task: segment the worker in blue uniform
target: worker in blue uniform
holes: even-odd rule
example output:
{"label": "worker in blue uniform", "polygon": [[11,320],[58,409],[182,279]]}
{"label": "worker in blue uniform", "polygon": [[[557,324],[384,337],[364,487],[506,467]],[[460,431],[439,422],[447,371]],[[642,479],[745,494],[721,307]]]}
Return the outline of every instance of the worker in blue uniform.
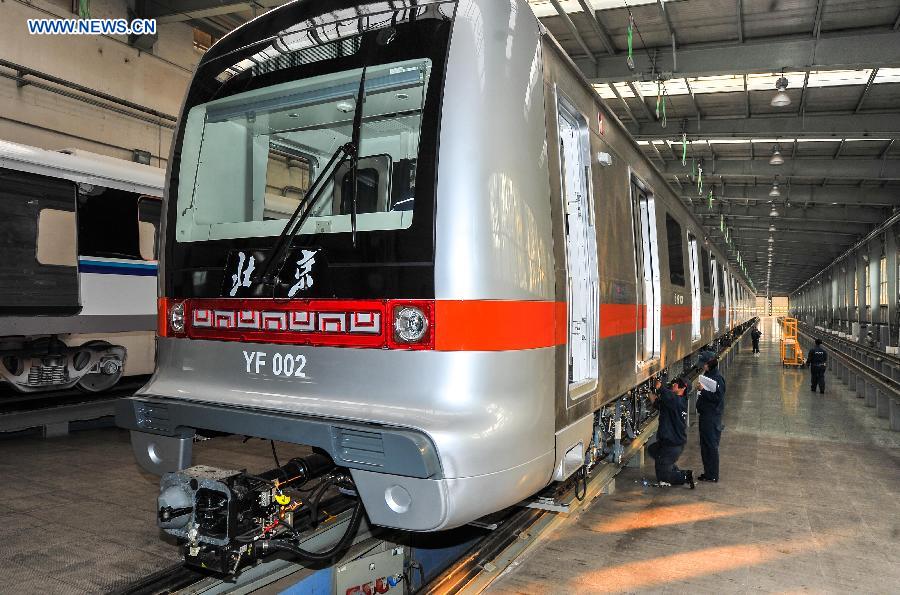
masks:
{"label": "worker in blue uniform", "polygon": [[822,346],[822,339],[815,339],[815,346],[808,352],[806,364],[810,367],[811,375],[811,391],[815,392],[818,385],[821,394],[825,393],[825,373],[827,366],[827,353]]}
{"label": "worker in blue uniform", "polygon": [[699,394],[696,407],[698,414],[698,420],[701,456],[703,462],[704,472],[697,478],[702,481],[719,482],[719,444],[723,427],[722,420],[724,410],[725,380],[718,370],[718,359],[714,357],[705,362],[703,374],[708,380],[715,383],[715,390],[709,390],[698,383]]}
{"label": "worker in blue uniform", "polygon": [[753,330],[751,332],[751,337],[752,343],[753,353],[756,357],[760,353],[759,346],[760,338],[762,334],[758,327],[754,326]]}
{"label": "worker in blue uniform", "polygon": [[682,470],[677,467],[677,461],[683,450],[687,439],[687,411],[686,396],[688,384],[680,378],[675,380],[670,388],[666,387],[657,379],[655,389],[649,396],[650,400],[659,409],[659,419],[656,442],[648,447],[648,453],[654,459],[656,477],[659,486],[683,485],[688,484],[692,490],[695,486],[692,470]]}

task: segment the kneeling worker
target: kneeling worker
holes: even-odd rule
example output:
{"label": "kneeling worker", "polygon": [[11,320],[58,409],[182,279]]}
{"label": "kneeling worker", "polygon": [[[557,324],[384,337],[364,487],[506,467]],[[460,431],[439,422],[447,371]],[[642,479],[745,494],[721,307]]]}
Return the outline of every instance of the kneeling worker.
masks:
{"label": "kneeling worker", "polygon": [[650,401],[659,408],[659,423],[656,442],[649,446],[648,453],[654,458],[656,477],[660,486],[689,484],[691,489],[695,488],[692,470],[680,470],[676,464],[686,442],[686,428],[687,412],[686,395],[688,384],[678,377],[673,383],[671,388],[664,387],[660,381],[656,380],[655,391],[650,393]]}

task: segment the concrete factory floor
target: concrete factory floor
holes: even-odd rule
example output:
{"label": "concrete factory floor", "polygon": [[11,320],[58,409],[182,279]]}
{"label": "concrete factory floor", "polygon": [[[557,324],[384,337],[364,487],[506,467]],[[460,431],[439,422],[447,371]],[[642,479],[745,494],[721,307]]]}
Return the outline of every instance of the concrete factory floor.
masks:
{"label": "concrete factory floor", "polygon": [[[785,370],[780,366],[777,327],[772,319],[763,319],[761,356],[754,358],[747,342],[725,374],[727,384],[725,426],[721,446],[720,484],[697,483],[697,489],[642,487],[641,477],[653,480],[653,462],[648,456],[642,469],[626,469],[617,477],[615,494],[598,498],[582,515],[551,535],[491,587],[490,593],[722,593],[751,592],[880,593],[897,592],[900,576],[900,435],[893,431],[829,372],[825,396],[810,392],[808,370]],[[679,467],[701,471],[696,423],[694,419]]]}
{"label": "concrete factory floor", "polygon": [[[138,469],[132,456],[128,432],[111,428],[77,432],[65,437],[49,439],[33,438],[0,440],[0,592],[19,595],[34,594],[104,593],[120,589],[137,580],[179,562],[179,549],[163,539],[156,525],[156,501],[159,479]],[[227,437],[194,444],[195,462],[227,468],[262,470],[274,467],[268,441],[252,440],[243,445],[241,437]],[[278,455],[282,462],[309,450],[278,444]]]}
{"label": "concrete factory floor", "polygon": [[[806,370],[783,370],[779,364],[776,328],[766,320],[762,357],[754,358],[745,346],[725,373],[728,383],[720,484],[698,484],[697,490],[644,488],[639,480],[653,477],[652,461],[648,458],[643,469],[626,469],[618,478],[614,495],[599,497],[583,515],[567,522],[493,585],[494,593],[695,592],[896,592],[900,574],[900,433],[893,432],[829,373],[827,394],[810,394]],[[127,432],[109,429],[76,432],[63,438],[0,438],[0,593],[104,593],[179,562],[177,548],[163,540],[154,522],[158,479],[139,470],[133,460]],[[273,465],[268,442],[230,437],[195,444],[195,462],[229,468],[267,469]],[[681,464],[701,472],[695,424]],[[283,461],[304,451],[280,444],[279,457]]]}

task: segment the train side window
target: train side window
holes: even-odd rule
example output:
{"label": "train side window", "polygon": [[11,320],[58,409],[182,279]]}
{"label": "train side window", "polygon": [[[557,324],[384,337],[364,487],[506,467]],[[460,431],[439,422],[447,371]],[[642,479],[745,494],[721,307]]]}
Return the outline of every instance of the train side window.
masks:
{"label": "train side window", "polygon": [[643,291],[643,304],[638,313],[638,362],[648,362],[658,357],[660,353],[661,335],[661,310],[660,277],[658,258],[657,231],[655,204],[655,199],[633,181],[632,186],[634,227],[636,274]]}
{"label": "train side window", "polygon": [[140,256],[145,260],[158,260],[159,256],[159,225],[161,218],[161,200],[158,198],[143,196],[138,201],[138,224],[139,246]]}
{"label": "train side window", "polygon": [[701,248],[701,265],[703,285],[703,292],[708,294],[711,290],[710,257],[708,250]]}
{"label": "train side window", "polygon": [[699,248],[697,240],[690,232],[688,236],[689,265],[691,284],[692,341],[697,342],[701,337],[701,302]]}
{"label": "train side window", "polygon": [[715,256],[711,256],[711,260],[710,271],[712,275],[713,310],[714,333],[718,333],[720,328],[720,285],[718,272],[717,260]]}
{"label": "train side window", "polygon": [[142,259],[141,255],[138,228],[138,193],[84,184],[78,184],[78,240],[79,254],[83,256],[137,260]]}
{"label": "train side window", "polygon": [[683,251],[683,244],[681,232],[681,226],[668,212],[666,215],[666,226],[670,280],[672,284],[684,287],[685,283],[685,275]]}

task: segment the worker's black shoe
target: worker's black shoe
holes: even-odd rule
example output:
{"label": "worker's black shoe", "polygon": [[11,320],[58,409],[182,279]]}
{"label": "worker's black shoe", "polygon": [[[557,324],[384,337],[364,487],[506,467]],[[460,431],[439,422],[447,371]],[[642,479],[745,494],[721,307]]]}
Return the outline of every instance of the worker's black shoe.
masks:
{"label": "worker's black shoe", "polygon": [[701,481],[711,482],[715,483],[719,482],[717,478],[712,478],[708,476],[704,473],[697,478]]}
{"label": "worker's black shoe", "polygon": [[692,470],[686,470],[686,481],[689,485],[691,489],[695,489],[695,482]]}

